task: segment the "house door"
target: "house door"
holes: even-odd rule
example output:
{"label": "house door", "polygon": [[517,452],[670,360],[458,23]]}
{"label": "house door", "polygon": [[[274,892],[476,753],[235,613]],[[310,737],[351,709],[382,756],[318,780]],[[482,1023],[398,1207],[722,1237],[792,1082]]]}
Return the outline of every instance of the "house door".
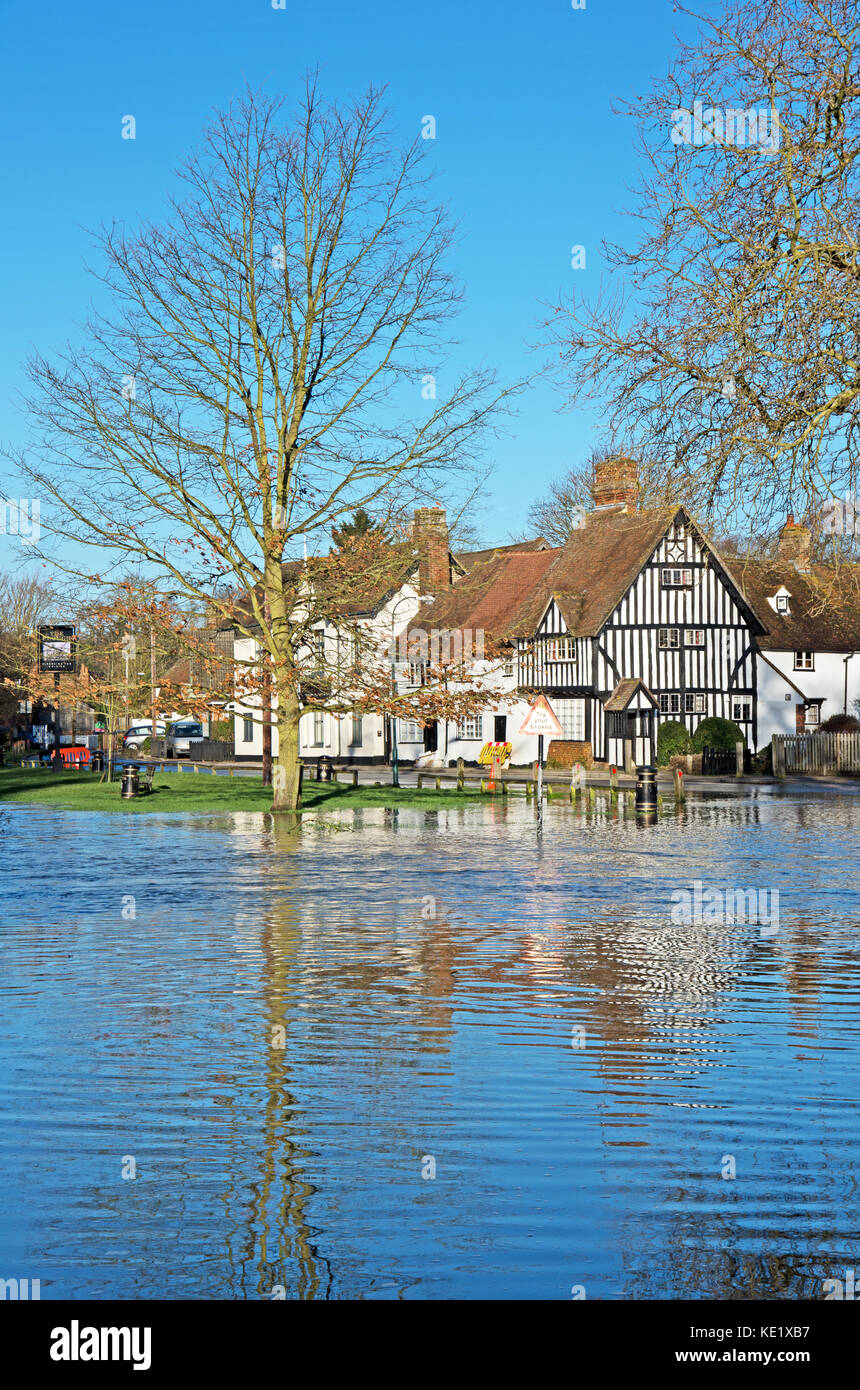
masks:
{"label": "house door", "polygon": [[437,751],[438,743],[438,724],[435,722],[424,727],[423,736],[424,752],[433,752]]}
{"label": "house door", "polygon": [[653,711],[649,710],[628,711],[628,723],[627,738],[630,742],[634,764],[637,766],[654,764]]}
{"label": "house door", "polygon": [[501,743],[506,742],[507,716],[494,716],[494,742]]}

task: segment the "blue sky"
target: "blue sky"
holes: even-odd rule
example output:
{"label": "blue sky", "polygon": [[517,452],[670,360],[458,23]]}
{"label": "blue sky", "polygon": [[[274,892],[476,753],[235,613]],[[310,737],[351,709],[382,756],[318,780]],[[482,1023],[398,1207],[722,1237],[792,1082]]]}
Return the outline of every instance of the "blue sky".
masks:
{"label": "blue sky", "polygon": [[[87,229],[109,221],[161,216],[181,156],[194,145],[211,109],[228,103],[246,81],[290,96],[307,70],[320,65],[326,96],[340,97],[363,91],[370,81],[387,84],[394,127],[409,139],[429,113],[438,121],[431,157],[438,170],[438,189],[462,228],[453,266],[466,286],[466,305],[459,326],[463,361],[492,364],[510,379],[535,369],[541,357],[533,351],[544,304],[564,289],[595,286],[601,275],[600,239],[625,234],[618,212],[629,202],[636,171],[632,123],[611,111],[612,102],[645,88],[670,65],[678,19],[667,0],[587,0],[583,11],[567,0],[439,0],[419,5],[398,0],[323,0],[273,9],[271,0],[151,0],[146,4],[6,0],[1,4],[4,213],[0,225],[4,333],[0,345],[0,438],[22,440],[26,424],[16,404],[25,356],[73,340],[95,291],[83,268],[91,254]],[[560,413],[561,395],[546,382],[529,391],[503,438],[487,446],[497,468],[478,521],[485,538],[499,542],[521,526],[525,511],[552,479],[586,457],[597,438],[598,415]],[[586,247],[587,269],[570,269],[572,245]],[[121,139],[122,117],[136,118],[136,140]],[[2,490],[15,496],[14,478],[5,477]]]}

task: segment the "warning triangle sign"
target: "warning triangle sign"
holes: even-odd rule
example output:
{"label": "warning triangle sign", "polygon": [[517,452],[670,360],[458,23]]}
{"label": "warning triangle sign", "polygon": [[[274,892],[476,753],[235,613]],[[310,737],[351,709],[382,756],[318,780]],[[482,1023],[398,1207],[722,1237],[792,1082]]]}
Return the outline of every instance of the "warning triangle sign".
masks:
{"label": "warning triangle sign", "polygon": [[544,736],[559,738],[563,737],[563,728],[545,696],[541,694],[536,699],[532,705],[520,730],[521,734]]}

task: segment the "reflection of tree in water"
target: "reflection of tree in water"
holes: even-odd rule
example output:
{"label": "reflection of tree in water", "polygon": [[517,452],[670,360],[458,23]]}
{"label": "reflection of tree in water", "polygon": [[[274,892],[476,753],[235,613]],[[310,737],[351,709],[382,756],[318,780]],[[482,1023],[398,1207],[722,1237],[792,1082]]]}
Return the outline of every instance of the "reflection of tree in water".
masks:
{"label": "reflection of tree in water", "polygon": [[[262,1141],[258,1152],[259,1176],[245,1186],[244,1165],[240,1165],[240,1178],[229,1186],[226,1197],[241,1201],[243,1190],[247,1192],[247,1216],[235,1223],[236,1249],[228,1235],[228,1261],[233,1296],[271,1298],[275,1289],[282,1288],[287,1299],[311,1300],[330,1297],[332,1274],[328,1259],[317,1251],[306,1211],[315,1189],[302,1172],[311,1152],[295,1142],[297,1102],[288,1088],[289,1064],[289,1015],[297,987],[293,975],[301,935],[294,906],[287,894],[273,892],[261,933],[263,1014],[258,1032],[265,1096],[262,1112]],[[280,856],[290,855],[299,839],[290,819],[272,821],[272,848]],[[240,1148],[247,1144],[248,1112],[239,1106],[234,1138]],[[271,1045],[277,1029],[283,1029],[284,1048]]]}

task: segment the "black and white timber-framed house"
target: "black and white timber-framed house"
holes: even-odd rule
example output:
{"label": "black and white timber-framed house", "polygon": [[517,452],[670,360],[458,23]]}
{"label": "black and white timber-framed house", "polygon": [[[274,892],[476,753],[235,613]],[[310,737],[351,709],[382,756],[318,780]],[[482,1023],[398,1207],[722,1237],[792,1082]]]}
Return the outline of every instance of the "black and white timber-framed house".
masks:
{"label": "black and white timber-framed house", "polygon": [[634,462],[616,458],[598,466],[593,493],[595,506],[562,547],[530,555],[501,556],[475,567],[451,592],[447,603],[437,604],[416,619],[452,627],[484,627],[511,648],[511,684],[526,702],[537,692],[547,694],[574,755],[620,765],[654,762],[658,725],[669,720],[683,723],[692,734],[703,719],[713,716],[734,720],[745,732],[749,746],[757,746],[757,643],[766,631],[726,564],[682,505],[636,511],[637,480]]}

